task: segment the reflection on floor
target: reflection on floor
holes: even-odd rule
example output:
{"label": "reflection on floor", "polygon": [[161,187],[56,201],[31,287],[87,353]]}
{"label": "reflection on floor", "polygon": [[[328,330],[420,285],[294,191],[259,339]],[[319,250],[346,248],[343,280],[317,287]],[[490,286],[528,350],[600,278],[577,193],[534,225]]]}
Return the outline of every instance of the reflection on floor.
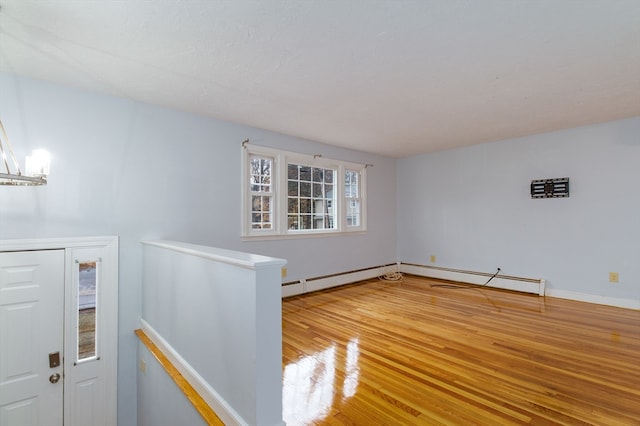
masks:
{"label": "reflection on floor", "polygon": [[402,282],[391,283],[374,280],[364,283],[283,300],[283,417],[288,426],[329,424],[346,425],[450,425],[561,424],[640,425],[640,338],[640,311],[630,310],[482,288],[432,288],[436,281],[409,276]]}
{"label": "reflection on floor", "polygon": [[[354,395],[358,386],[359,374],[358,358],[359,354],[358,338],[353,338],[346,345],[346,356],[340,358],[345,364],[339,369],[345,372],[341,387],[335,383],[336,379],[337,346],[334,344],[322,351],[310,356],[305,356],[300,359],[285,366],[283,382],[283,418],[288,419],[295,419],[299,422],[307,424],[317,419],[321,419],[327,416],[331,410],[334,398],[339,397],[344,401]],[[334,388],[341,389],[341,395],[334,395]]]}

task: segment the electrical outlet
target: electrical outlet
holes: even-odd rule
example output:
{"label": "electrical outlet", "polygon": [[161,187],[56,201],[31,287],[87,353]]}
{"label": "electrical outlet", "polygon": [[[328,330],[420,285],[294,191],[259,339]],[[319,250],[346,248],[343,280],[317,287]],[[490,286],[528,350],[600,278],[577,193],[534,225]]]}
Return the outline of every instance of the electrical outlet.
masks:
{"label": "electrical outlet", "polygon": [[609,282],[614,283],[618,283],[619,281],[619,276],[618,272],[609,272]]}
{"label": "electrical outlet", "polygon": [[142,373],[142,374],[146,374],[146,362],[142,359],[140,359],[139,366],[139,368]]}
{"label": "electrical outlet", "polygon": [[435,263],[436,261],[436,257],[435,255],[431,255],[430,258],[431,263]]}
{"label": "electrical outlet", "polygon": [[287,269],[286,267],[282,267],[281,270],[281,276],[282,278],[286,278],[287,274]]}

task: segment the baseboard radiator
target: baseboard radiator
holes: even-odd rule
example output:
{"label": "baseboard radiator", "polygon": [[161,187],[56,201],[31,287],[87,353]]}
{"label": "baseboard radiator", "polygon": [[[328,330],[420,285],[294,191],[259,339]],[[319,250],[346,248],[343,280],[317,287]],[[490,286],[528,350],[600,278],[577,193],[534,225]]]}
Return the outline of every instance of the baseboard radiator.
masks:
{"label": "baseboard radiator", "polygon": [[[284,298],[311,292],[358,282],[382,276],[391,272],[398,272],[431,278],[439,279],[477,285],[484,285],[493,274],[480,272],[447,268],[401,262],[334,274],[291,281],[282,283],[282,297]],[[545,296],[545,279],[540,279],[520,277],[497,274],[485,287],[489,287],[540,295]]]}
{"label": "baseboard radiator", "polygon": [[[484,285],[493,274],[487,273],[447,268],[399,262],[398,267],[398,271],[404,273],[433,278],[477,285]],[[545,296],[545,279],[539,279],[518,277],[499,274],[486,284],[487,287],[536,294],[540,296]]]}
{"label": "baseboard radiator", "polygon": [[390,272],[396,272],[398,269],[398,264],[394,263],[373,267],[360,269],[352,271],[338,273],[286,282],[282,283],[282,297],[288,297],[329,288],[357,282],[379,277]]}

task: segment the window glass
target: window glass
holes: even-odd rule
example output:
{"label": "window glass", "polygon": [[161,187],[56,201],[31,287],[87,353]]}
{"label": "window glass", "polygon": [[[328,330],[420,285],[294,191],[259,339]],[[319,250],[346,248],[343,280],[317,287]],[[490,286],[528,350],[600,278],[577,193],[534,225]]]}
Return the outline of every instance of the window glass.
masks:
{"label": "window glass", "polygon": [[251,156],[250,161],[251,220],[251,229],[273,229],[273,208],[272,204],[273,196],[273,184],[272,179],[273,159],[264,157]]}
{"label": "window glass", "polygon": [[347,209],[346,218],[348,227],[358,227],[361,225],[360,192],[359,180],[360,173],[357,171],[347,170],[345,174],[345,196],[347,203]]}
{"label": "window glass", "polygon": [[295,164],[288,164],[287,169],[288,207],[287,220],[288,230],[322,230],[335,229],[336,224],[333,200],[335,196],[332,183],[335,171],[331,169],[306,166]]}
{"label": "window glass", "polygon": [[97,271],[98,263],[94,261],[90,262],[83,262],[77,263],[78,267],[77,300],[78,322],[77,339],[78,343],[77,356],[78,361],[96,357],[97,353],[96,339],[97,333],[97,311],[98,307],[97,303],[98,277]]}

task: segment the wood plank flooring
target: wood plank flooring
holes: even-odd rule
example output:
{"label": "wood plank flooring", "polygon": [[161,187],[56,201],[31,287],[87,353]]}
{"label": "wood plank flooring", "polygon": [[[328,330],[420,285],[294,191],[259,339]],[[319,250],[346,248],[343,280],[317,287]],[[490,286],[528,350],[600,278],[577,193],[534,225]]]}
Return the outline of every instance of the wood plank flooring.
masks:
{"label": "wood plank flooring", "polygon": [[443,282],[406,275],[403,282],[385,282],[377,280],[283,300],[283,417],[288,425],[467,425],[550,424],[640,425],[640,311],[520,294],[478,287],[461,289],[434,287]]}

